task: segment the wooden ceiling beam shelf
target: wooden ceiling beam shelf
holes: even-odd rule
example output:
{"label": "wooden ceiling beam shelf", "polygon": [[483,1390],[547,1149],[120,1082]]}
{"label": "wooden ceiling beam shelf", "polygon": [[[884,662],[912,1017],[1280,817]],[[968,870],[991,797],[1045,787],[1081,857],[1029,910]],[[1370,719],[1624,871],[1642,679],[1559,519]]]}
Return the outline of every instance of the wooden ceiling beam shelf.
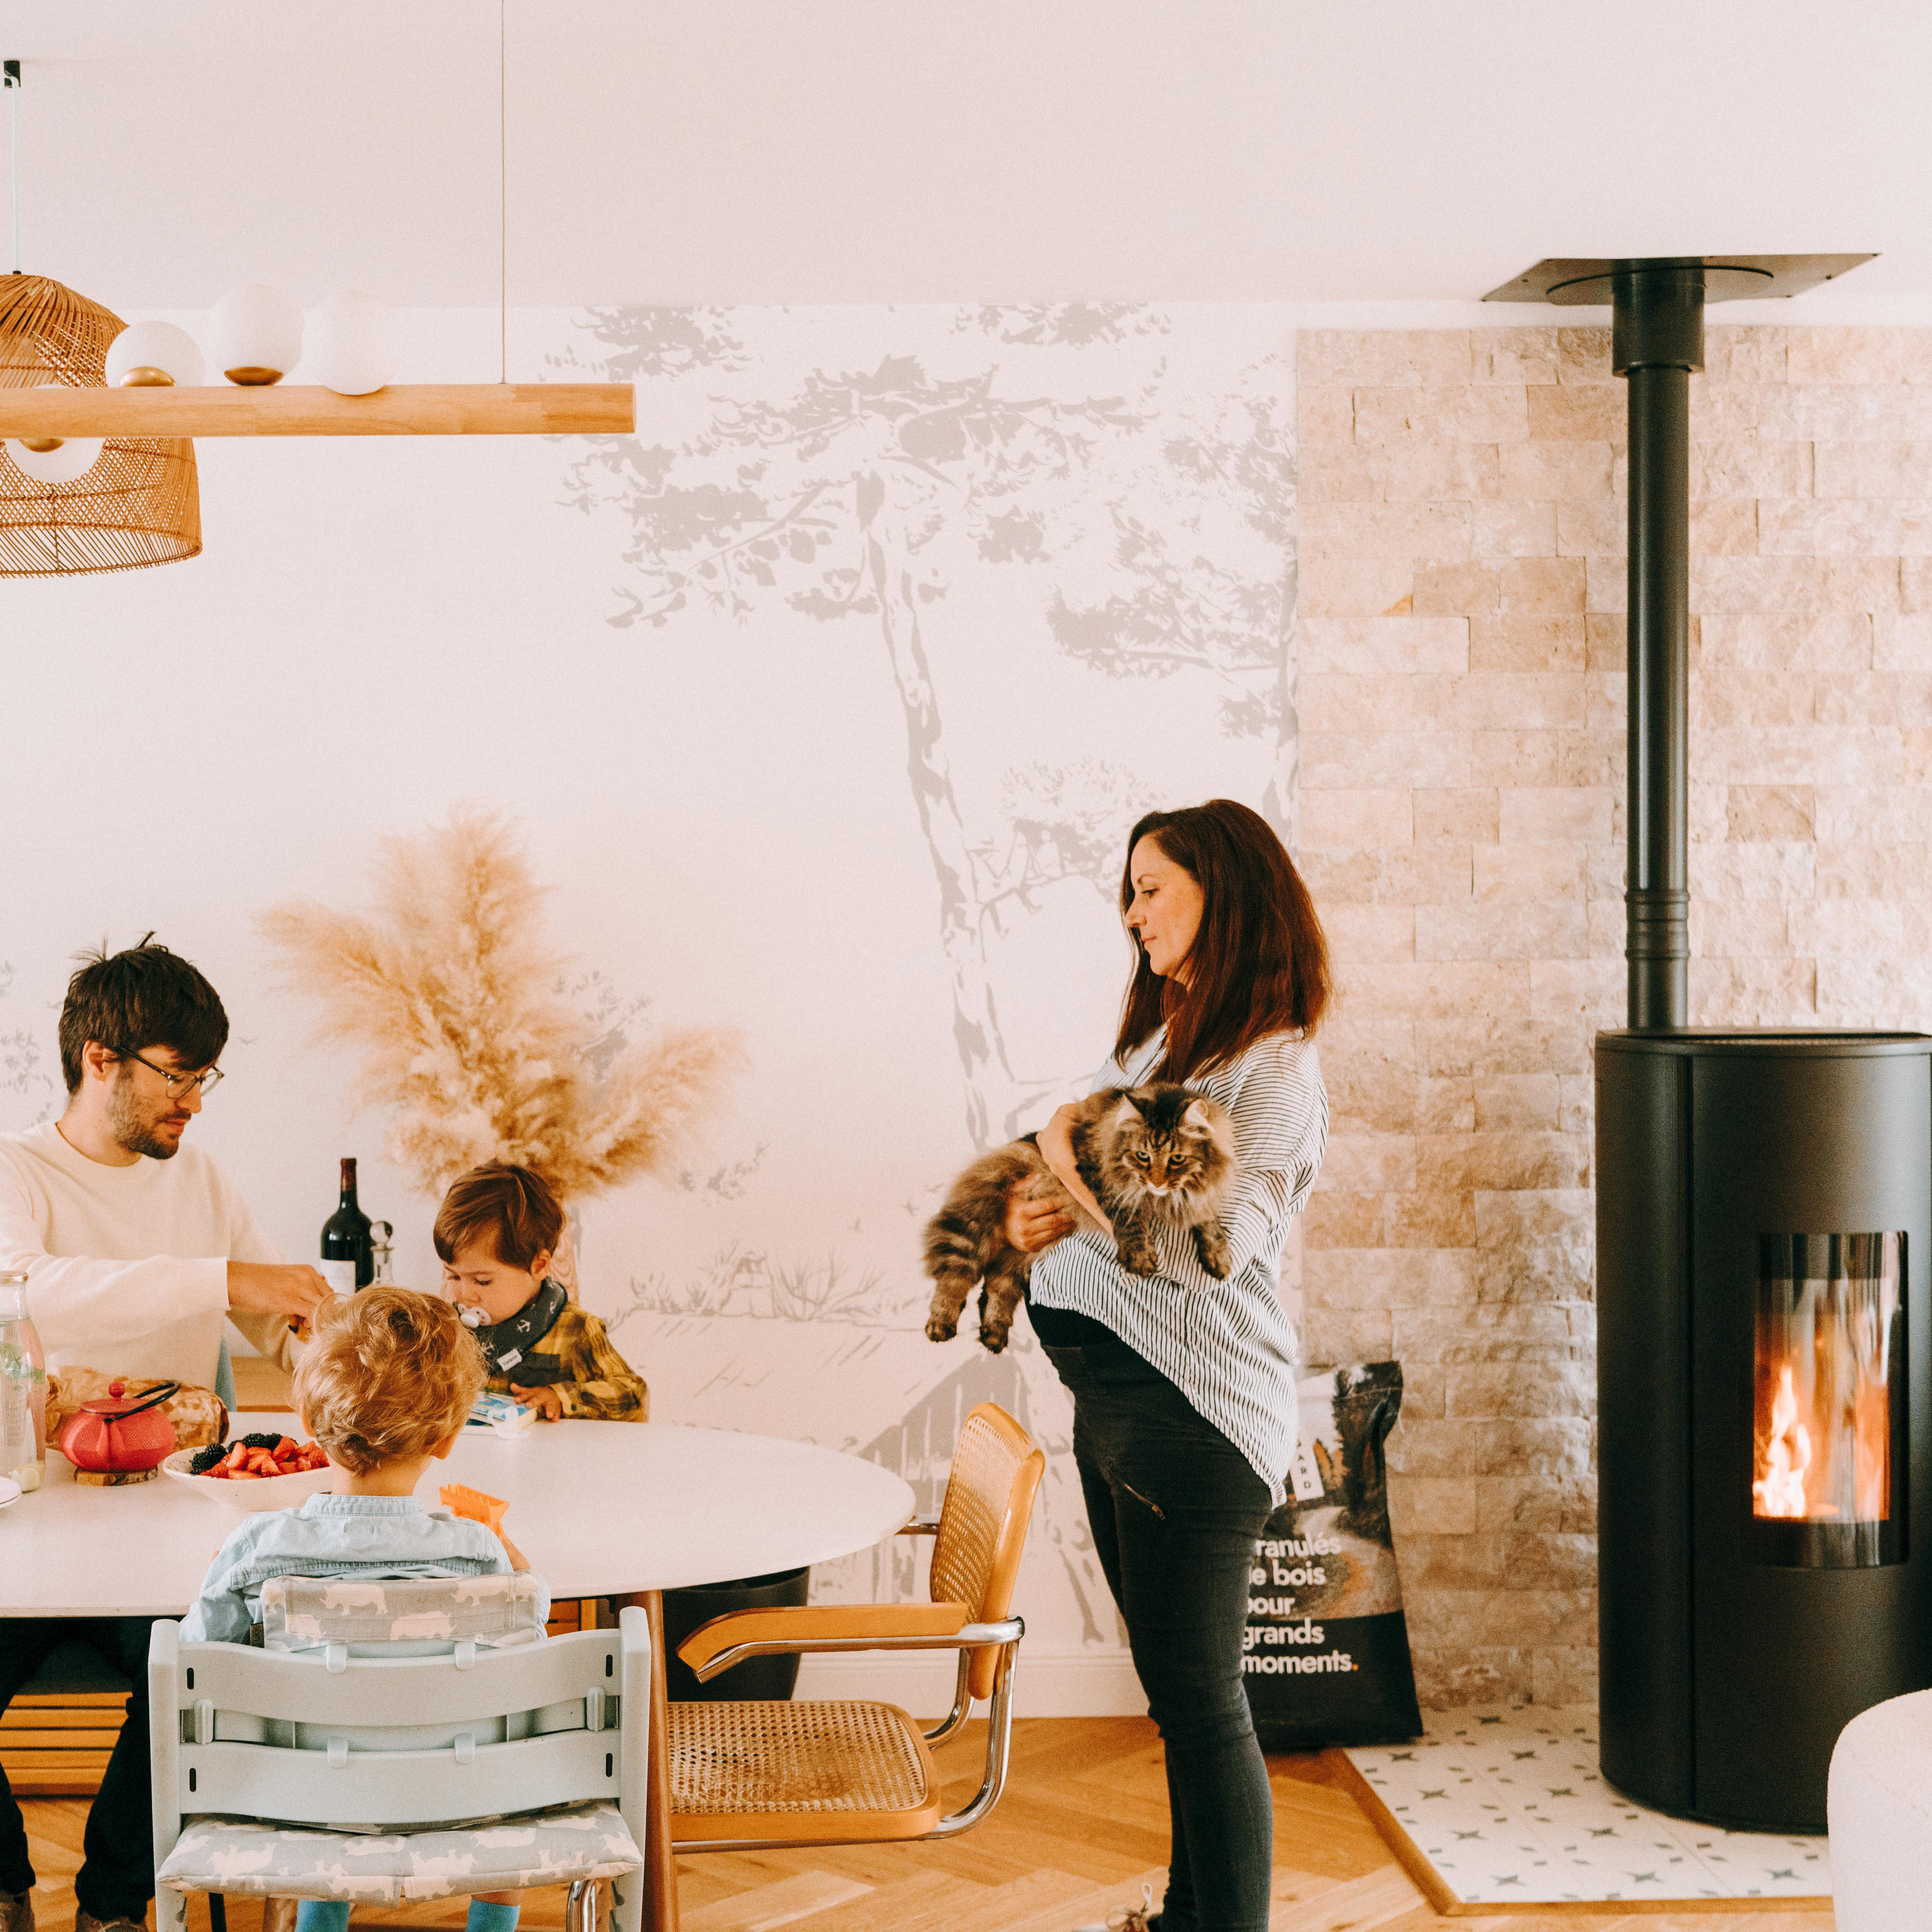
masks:
{"label": "wooden ceiling beam shelf", "polygon": [[318,386],[0,387],[0,438],[200,438],[210,436],[629,434],[634,430],[634,388],[630,384],[538,384],[392,385],[367,395],[346,396]]}

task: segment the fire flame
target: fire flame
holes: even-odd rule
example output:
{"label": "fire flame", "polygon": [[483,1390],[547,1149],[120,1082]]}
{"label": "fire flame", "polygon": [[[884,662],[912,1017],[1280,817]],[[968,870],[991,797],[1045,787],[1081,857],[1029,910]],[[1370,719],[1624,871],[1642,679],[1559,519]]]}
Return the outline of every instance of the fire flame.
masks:
{"label": "fire flame", "polygon": [[[1773,1401],[1771,1438],[1763,1459],[1764,1475],[1751,1486],[1759,1517],[1803,1518],[1808,1514],[1804,1480],[1813,1460],[1810,1432],[1797,1420],[1798,1411],[1791,1366],[1780,1368],[1778,1388]],[[1836,1514],[1828,1506],[1816,1514]]]}
{"label": "fire flame", "polygon": [[1762,1238],[1755,1329],[1752,1512],[1758,1519],[1856,1526],[1888,1522],[1894,1511],[1891,1462],[1894,1402],[1903,1399],[1903,1357],[1894,1332],[1898,1324],[1903,1282],[1902,1236],[1880,1234]]}

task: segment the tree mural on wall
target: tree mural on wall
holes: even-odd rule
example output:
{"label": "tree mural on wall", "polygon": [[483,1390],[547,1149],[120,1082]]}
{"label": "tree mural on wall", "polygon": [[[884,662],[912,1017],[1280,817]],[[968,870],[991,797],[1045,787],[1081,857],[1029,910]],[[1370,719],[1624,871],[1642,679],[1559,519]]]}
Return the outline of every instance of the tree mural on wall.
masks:
{"label": "tree mural on wall", "polygon": [[[994,809],[964,809],[945,736],[932,644],[965,632],[948,598],[985,571],[1036,572],[1040,644],[1111,680],[1206,683],[1222,732],[1268,745],[1273,772],[1263,806],[1286,831],[1292,795],[1292,369],[1285,347],[1192,398],[1168,363],[1168,317],[1147,307],[1068,304],[956,311],[949,352],[928,320],[885,344],[893,353],[802,366],[795,376],[761,382],[748,318],[727,310],[606,310],[590,318],[586,358],[610,376],[704,387],[704,400],[676,446],[613,438],[596,444],[568,472],[572,501],[618,519],[626,571],[609,622],[620,629],[664,633],[700,611],[749,623],[766,614],[795,614],[883,652],[903,719],[906,776],[931,862],[970,1137],[982,1148],[1032,1127],[1072,1069],[1014,1065],[998,1010],[998,944],[1068,884],[1081,881],[1112,906],[1124,830],[1154,800],[1147,784],[1111,757],[1077,755],[1008,769]],[[933,1360],[944,1377],[868,1450],[935,1496],[964,1404],[992,1398],[1056,1438],[1063,1402],[1044,1358],[1026,1348],[1004,1357]],[[722,1248],[696,1278],[634,1281],[632,1302],[660,1322],[736,1312],[816,1321],[756,1238]],[[1040,1537],[1057,1554],[1090,1642],[1113,1627],[1063,1441],[1054,1441]],[[917,1326],[904,1303],[917,1279],[880,1284],[832,1256],[816,1262],[806,1299],[839,1322]],[[874,1585],[910,1582],[903,1551]]]}
{"label": "tree mural on wall", "polygon": [[[1023,1078],[1010,1064],[988,970],[988,941],[1006,908],[1030,903],[1060,878],[1100,878],[1113,862],[1093,828],[1132,783],[1095,764],[1009,782],[1032,806],[993,836],[970,835],[956,794],[926,638],[926,619],[950,587],[940,538],[961,532],[980,565],[1035,564],[1050,559],[1069,489],[1090,466],[1097,440],[1134,434],[1144,420],[1120,397],[1066,400],[1007,391],[994,368],[953,379],[932,375],[919,356],[897,356],[868,372],[813,371],[783,400],[720,401],[710,426],[681,452],[610,441],[593,448],[572,473],[579,504],[616,503],[632,526],[625,560],[638,574],[612,623],[663,628],[694,602],[744,620],[768,597],[824,624],[865,623],[883,643],[904,723],[908,779],[935,875],[940,944],[950,975],[955,1041],[964,1071],[968,1131],[979,1148],[1012,1138],[1065,1073]],[[667,330],[660,311],[623,310],[597,316],[593,332],[614,351],[613,370],[656,364]],[[738,347],[722,326],[700,340],[722,358]],[[680,358],[697,346],[688,329],[674,336]]]}
{"label": "tree mural on wall", "polygon": [[[934,870],[970,1137],[982,1149],[1023,1132],[1067,1070],[1023,1074],[1012,1066],[999,1019],[988,947],[1013,911],[1036,909],[1054,884],[1084,878],[1111,900],[1120,830],[1150,802],[1144,787],[1116,764],[1091,759],[1010,772],[1004,788],[1004,824],[974,832],[964,822],[952,776],[925,632],[958,567],[1044,565],[1100,526],[1110,530],[1115,587],[1100,601],[1075,604],[1055,590],[1046,610],[1051,634],[1068,656],[1116,678],[1204,674],[1217,687],[1224,730],[1270,742],[1273,770],[1262,807],[1285,833],[1292,832],[1294,766],[1292,392],[1286,355],[1256,363],[1237,392],[1192,418],[1160,419],[1160,367],[1143,395],[1069,398],[1008,385],[997,362],[960,377],[934,375],[918,355],[898,355],[865,372],[812,370],[782,400],[717,400],[710,423],[681,449],[604,439],[571,472],[572,499],[582,508],[615,507],[630,525],[623,558],[636,574],[610,622],[662,628],[694,604],[746,621],[769,598],[824,623],[866,622],[883,642],[904,720],[909,782]],[[590,326],[610,375],[636,380],[742,369],[750,359],[727,311],[625,310],[596,313]],[[956,327],[1019,346],[1081,348],[1166,330],[1161,311],[1130,304],[1066,304],[961,311]],[[1244,556],[1219,528],[1232,514],[1261,542]],[[1146,460],[1123,465],[1123,439],[1148,442]]]}
{"label": "tree mural on wall", "polygon": [[[43,1064],[40,1043],[31,1028],[0,1029],[0,1091],[18,1096],[14,1104],[24,1125],[36,1124],[52,1117],[62,1090],[51,1070]],[[10,962],[0,962],[0,999],[5,999],[10,992],[16,970]]]}
{"label": "tree mural on wall", "polygon": [[[1295,688],[1294,517],[1298,495],[1291,374],[1284,358],[1265,358],[1246,370],[1241,388],[1203,419],[1178,425],[1161,440],[1161,460],[1136,498],[1109,503],[1121,585],[1102,600],[1077,605],[1056,592],[1048,617],[1058,642],[1072,657],[1114,676],[1163,678],[1190,671],[1207,676],[1217,692],[1222,728],[1231,738],[1262,740],[1270,748],[1270,777],[1259,807],[1292,848],[1294,844],[1298,730]],[[1244,558],[1211,527],[1232,512],[1263,542]]]}

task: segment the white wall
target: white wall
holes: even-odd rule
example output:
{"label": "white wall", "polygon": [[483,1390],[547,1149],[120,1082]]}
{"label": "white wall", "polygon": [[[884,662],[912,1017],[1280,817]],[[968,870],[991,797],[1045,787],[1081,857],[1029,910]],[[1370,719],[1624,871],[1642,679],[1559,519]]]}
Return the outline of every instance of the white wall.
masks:
{"label": "white wall", "polygon": [[[1088,1552],[1059,1390],[1028,1338],[1004,1359],[924,1340],[918,1232],[983,1117],[994,1138],[1036,1121],[1105,1058],[1127,956],[1110,900],[1126,826],[1144,805],[1232,794],[1286,816],[1292,799],[1293,334],[1280,309],[754,310],[519,316],[513,360],[640,381],[636,442],[325,440],[201,445],[205,555],[168,569],[0,589],[5,689],[0,785],[0,1126],[22,1126],[58,1104],[55,1017],[75,950],[158,934],[211,975],[235,1024],[224,1085],[196,1126],[292,1255],[313,1254],[340,1153],[362,1160],[364,1206],[397,1223],[400,1277],[430,1283],[432,1210],[382,1157],[382,1116],[350,1111],[350,1061],[304,1047],[305,1010],[278,991],[252,916],[292,894],[358,904],[375,843],[472,800],[514,816],[553,896],[552,938],[595,974],[585,1004],[650,1003],[629,1024],[718,1020],[745,1029],[753,1065],[686,1189],[647,1184],[585,1210],[585,1292],[652,1382],[658,1418],[812,1437],[878,1456],[917,1480],[930,1503],[963,1408],[988,1394],[1016,1408],[1048,1442],[1054,1472],[1023,1584],[1031,1709],[1136,1708],[1116,1622]],[[698,489],[710,484],[784,518],[776,557],[737,551],[739,609],[712,606]],[[413,375],[476,360],[494,345],[494,315],[413,316]],[[892,1550],[823,1576],[826,1594],[908,1588],[909,1556]],[[891,608],[817,614],[874,560]],[[686,602],[662,623],[613,621],[661,602],[681,571]],[[930,673],[927,722],[908,738],[920,650]]]}
{"label": "white wall", "polygon": [[[1174,301],[1473,300],[1544,256],[1751,249],[1879,250],[1880,257],[1806,309],[1811,320],[1850,320],[1837,302],[1932,296],[1932,233],[1923,192],[1932,146],[1922,100],[1932,20],[1908,0],[1822,8],[1812,0],[1628,0],[1614,10],[1504,0],[1472,8],[1402,0],[1353,8],[1303,0],[940,0],[914,7],[884,0],[510,1],[504,13],[464,0],[346,0],[264,16],[246,0],[10,0],[9,50],[24,58],[21,163],[26,263],[113,304],[208,304],[236,281],[262,277],[312,302],[345,281],[400,304],[495,302],[505,188],[510,298],[520,303],[1019,300],[1102,294]],[[499,18],[507,22],[504,94],[498,94]]]}

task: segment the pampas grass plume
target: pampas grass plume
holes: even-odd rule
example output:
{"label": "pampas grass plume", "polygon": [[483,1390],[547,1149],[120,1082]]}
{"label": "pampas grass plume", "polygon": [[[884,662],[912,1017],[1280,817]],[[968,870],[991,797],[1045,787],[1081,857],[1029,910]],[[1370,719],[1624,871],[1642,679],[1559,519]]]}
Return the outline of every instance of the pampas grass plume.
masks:
{"label": "pampas grass plume", "polygon": [[308,898],[290,900],[257,916],[256,927],[278,958],[283,986],[317,1005],[315,1040],[358,1052],[358,1103],[391,1108],[386,1150],[426,1194],[438,1197],[456,1176],[488,1159],[512,1160],[538,1171],[567,1199],[581,1200],[669,1168],[746,1062],[740,1035],[722,1028],[663,1029],[624,1050],[598,1080],[584,1052],[592,1031],[556,992],[568,962],[542,943],[542,889],[506,821],[466,806],[420,836],[385,839],[377,868],[377,908],[369,917],[338,912]]}

